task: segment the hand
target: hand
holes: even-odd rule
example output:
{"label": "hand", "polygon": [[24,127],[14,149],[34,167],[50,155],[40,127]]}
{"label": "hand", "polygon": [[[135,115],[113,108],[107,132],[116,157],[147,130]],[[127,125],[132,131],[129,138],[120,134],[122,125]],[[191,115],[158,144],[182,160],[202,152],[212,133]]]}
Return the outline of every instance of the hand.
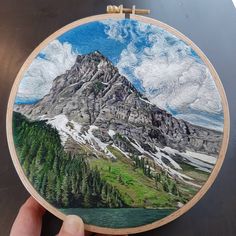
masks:
{"label": "hand", "polygon": [[[11,230],[10,235],[11,236],[41,236],[42,218],[46,210],[32,197],[30,197],[22,206],[16,218]],[[67,216],[64,222],[58,235],[56,236],[93,236],[91,235],[98,236],[102,236],[104,235],[98,234],[94,234],[89,232],[85,232],[84,229],[84,224],[82,220],[78,216],[70,215],[71,216]],[[126,236],[128,235],[123,235]]]}
{"label": "hand", "polygon": [[[11,230],[10,235],[11,236],[41,236],[42,218],[45,212],[45,209],[32,197],[30,197],[22,206],[16,218]],[[77,216],[67,216],[64,222],[58,235],[59,236],[83,236],[85,235],[83,221]],[[91,234],[87,233],[86,234],[88,236]]]}

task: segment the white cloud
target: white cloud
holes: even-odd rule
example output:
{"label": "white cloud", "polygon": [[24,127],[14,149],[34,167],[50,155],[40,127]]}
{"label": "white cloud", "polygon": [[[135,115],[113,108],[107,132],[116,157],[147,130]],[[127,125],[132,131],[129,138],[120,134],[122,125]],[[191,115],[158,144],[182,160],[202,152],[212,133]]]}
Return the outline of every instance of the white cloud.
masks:
{"label": "white cloud", "polygon": [[[207,114],[215,114],[222,115],[222,106],[219,94],[213,79],[208,69],[203,63],[199,57],[194,54],[190,46],[164,30],[157,27],[142,23],[135,24],[128,26],[131,32],[128,36],[120,30],[115,30],[112,28],[126,28],[122,25],[117,23],[107,22],[106,31],[111,38],[121,41],[128,39],[129,41],[127,48],[122,51],[119,62],[117,66],[120,72],[126,76],[131,80],[140,79],[147,95],[150,101],[160,107],[169,111],[174,111],[178,114],[186,114],[188,111],[189,116],[184,116],[188,121],[196,123],[201,120],[201,126],[205,120],[205,125],[210,125],[211,120],[206,119]],[[140,37],[146,37],[147,45],[144,47],[140,46]],[[223,123],[212,121],[212,126],[218,126]],[[198,117],[194,114],[199,111]],[[192,109],[193,113],[189,113]],[[202,119],[198,118],[202,115]]]}
{"label": "white cloud", "polygon": [[123,27],[124,25],[124,21],[119,21],[111,19],[107,19],[109,20],[100,21],[104,24],[105,28],[105,32],[108,36],[109,38],[114,39],[122,43],[126,41],[124,40],[130,36],[133,37],[135,37],[135,32],[131,30],[133,26],[131,21],[126,21],[125,23],[125,27]]}
{"label": "white cloud", "polygon": [[40,52],[40,56],[34,59],[32,63],[26,72],[19,86],[17,97],[18,100],[25,100],[23,101],[39,99],[48,93],[52,85],[52,81],[58,76],[66,72],[66,70],[70,69],[75,62],[76,58],[76,54],[72,50],[72,46],[68,43],[61,43],[57,40],[55,40],[50,43]]}
{"label": "white cloud", "polygon": [[[138,79],[146,90],[146,95],[152,103],[170,112],[176,113],[180,116],[185,116],[186,119],[195,123],[199,120],[205,121],[205,125],[209,125],[210,120],[206,118],[206,114],[212,114],[222,116],[223,112],[219,94],[210,73],[208,69],[199,58],[193,52],[191,48],[182,41],[166,31],[158,27],[147,24],[126,20],[127,21],[104,20],[105,32],[108,37],[123,44],[125,48],[120,55],[120,59],[117,65],[120,72],[133,82]],[[72,50],[71,44],[67,43],[61,43],[57,40],[54,40],[45,48],[41,51],[40,55],[33,61],[20,84],[17,96],[17,100],[30,101],[41,98],[48,93],[52,85],[52,81],[58,76],[66,72],[75,63],[76,55]],[[220,123],[212,118],[212,124]],[[195,116],[199,112],[198,117]],[[202,119],[198,118],[202,115]]]}
{"label": "white cloud", "polygon": [[232,0],[235,7],[236,9],[236,0]]}
{"label": "white cloud", "polygon": [[167,109],[169,108],[173,110],[183,111],[190,108],[211,113],[220,113],[222,109],[219,95],[213,80],[206,66],[199,63],[188,57],[180,59],[176,58],[172,63],[169,58],[163,60],[156,53],[152,53],[154,58],[150,59],[144,55],[141,56],[141,64],[134,69],[134,73],[136,77],[142,80],[142,83],[147,92],[147,96],[150,100],[150,101],[163,108]]}

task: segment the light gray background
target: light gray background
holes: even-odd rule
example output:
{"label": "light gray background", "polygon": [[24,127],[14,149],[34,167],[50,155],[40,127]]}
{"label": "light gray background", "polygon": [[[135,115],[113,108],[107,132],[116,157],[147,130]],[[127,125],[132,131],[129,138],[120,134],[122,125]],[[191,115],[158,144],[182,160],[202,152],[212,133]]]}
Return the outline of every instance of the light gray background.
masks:
{"label": "light gray background", "polygon": [[[133,1],[85,0],[49,0],[0,0],[0,129],[1,133],[0,140],[0,236],[9,235],[10,228],[20,206],[28,196],[15,171],[8,150],[5,131],[5,119],[7,102],[10,90],[17,73],[29,54],[39,43],[56,30],[73,21],[91,15],[105,13],[106,5],[113,4],[123,4],[129,8],[134,4],[139,8],[147,8],[152,10],[150,16],[170,25],[183,33],[198,45],[208,57],[216,69],[223,83],[229,103],[231,118],[231,131],[229,147],[225,161],[218,177],[212,187],[198,204],[185,214],[173,222],[158,229],[139,235],[198,236],[236,236],[236,103],[236,11],[231,0],[139,0]],[[61,222],[48,213],[44,218],[43,235],[55,235],[60,227]]]}

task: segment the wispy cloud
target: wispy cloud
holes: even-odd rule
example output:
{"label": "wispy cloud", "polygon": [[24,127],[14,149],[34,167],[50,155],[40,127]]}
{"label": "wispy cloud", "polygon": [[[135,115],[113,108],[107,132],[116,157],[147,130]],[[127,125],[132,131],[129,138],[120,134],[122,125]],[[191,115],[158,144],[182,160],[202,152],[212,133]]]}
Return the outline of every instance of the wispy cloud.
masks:
{"label": "wispy cloud", "polygon": [[[138,80],[142,82],[139,85],[151,102],[164,109],[170,112],[174,111],[179,117],[183,117],[189,121],[195,123],[201,120],[201,125],[210,126],[222,126],[223,122],[215,122],[214,119],[206,119],[207,114],[217,114],[222,117],[223,112],[220,97],[213,79],[208,69],[191,47],[173,35],[162,29],[148,24],[126,21],[128,22],[118,22],[110,20],[106,22],[106,31],[110,38],[128,43],[127,48],[122,51],[119,62],[117,65],[121,73],[125,75],[134,83]],[[198,110],[199,114],[195,115]],[[202,119],[198,118],[202,115]],[[127,27],[129,31],[127,34]]]}
{"label": "wispy cloud", "polygon": [[40,99],[49,92],[52,85],[52,81],[58,76],[66,72],[66,70],[70,69],[75,62],[76,58],[76,54],[72,50],[71,44],[65,43],[60,43],[58,40],[54,40],[45,47],[40,53],[33,61],[29,68],[26,72],[19,86],[19,89],[17,94],[16,103],[28,103]]}
{"label": "wispy cloud", "polygon": [[118,67],[120,72],[126,76],[136,87],[148,97],[151,102],[177,116],[193,123],[218,128],[222,128],[223,122],[223,114],[221,101],[214,82],[208,69],[191,47],[187,45],[181,40],[159,27],[130,20],[107,20],[100,22],[94,22],[80,26],[64,34],[44,48],[31,64],[20,84],[16,100],[19,103],[27,103],[34,102],[48,93],[52,85],[52,81],[58,76],[66,72],[75,62],[77,53],[85,54],[98,49]]}

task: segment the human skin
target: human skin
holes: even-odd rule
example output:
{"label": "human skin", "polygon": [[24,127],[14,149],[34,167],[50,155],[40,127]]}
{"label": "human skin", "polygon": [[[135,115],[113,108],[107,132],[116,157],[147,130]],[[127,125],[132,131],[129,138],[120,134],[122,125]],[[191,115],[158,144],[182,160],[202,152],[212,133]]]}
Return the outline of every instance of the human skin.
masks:
{"label": "human skin", "polygon": [[[46,211],[33,197],[31,197],[27,199],[27,200],[21,207],[11,229],[10,236],[40,236],[41,234],[42,222],[42,218],[44,214]],[[84,224],[81,218],[77,216],[71,215],[66,217],[65,221],[63,223],[59,233],[58,232],[58,236],[88,236],[92,234],[84,231]]]}
{"label": "human skin", "polygon": [[[42,222],[42,218],[44,214],[46,211],[33,197],[29,197],[26,202],[22,205],[14,222],[10,233],[10,236],[40,236],[41,234]],[[81,218],[77,216],[73,215],[68,215],[70,216],[67,216],[63,223],[61,228],[57,236],[90,236],[94,235],[98,236],[102,236],[104,235],[98,234],[92,234],[94,233],[84,231],[84,224]],[[128,235],[124,235],[122,236],[126,236]],[[110,235],[105,235],[108,236]]]}

